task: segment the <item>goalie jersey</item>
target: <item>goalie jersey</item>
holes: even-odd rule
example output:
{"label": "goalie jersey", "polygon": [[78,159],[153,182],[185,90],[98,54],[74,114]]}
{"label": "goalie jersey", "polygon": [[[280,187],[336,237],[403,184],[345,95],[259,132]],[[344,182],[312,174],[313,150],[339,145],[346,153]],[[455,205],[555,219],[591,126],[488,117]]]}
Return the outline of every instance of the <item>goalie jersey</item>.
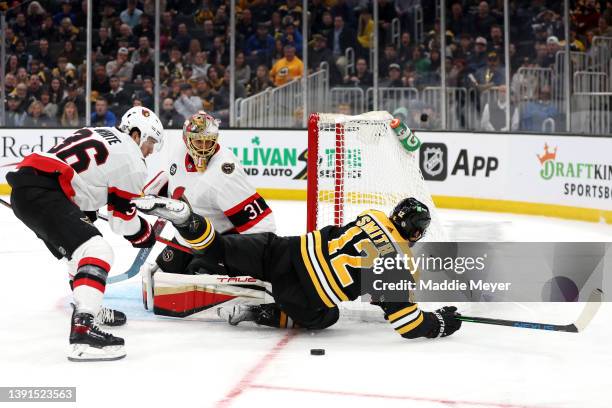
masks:
{"label": "goalie jersey", "polygon": [[95,211],[108,204],[109,225],[114,232],[121,235],[132,235],[138,232],[141,225],[135,210],[129,201],[133,198],[139,196],[146,181],[147,170],[142,152],[137,143],[127,134],[120,132],[116,127],[81,128],[47,152],[36,152],[27,156],[17,167],[30,167],[42,172],[59,174],[58,180],[64,194],[83,211]]}
{"label": "goalie jersey", "polygon": [[[405,253],[410,256],[407,242],[399,233],[385,213],[375,210],[366,210],[353,221],[342,227],[328,226],[304,235],[293,241],[292,259],[304,286],[310,288],[309,293],[312,300],[332,309],[344,301],[351,301],[369,292],[362,287],[363,274],[373,273],[373,264],[375,257],[392,256]],[[388,302],[380,301],[372,303],[381,307],[385,313],[385,317],[400,335],[409,337],[416,332],[418,327],[423,321],[423,315],[416,303],[410,302],[407,295],[405,302]]]}
{"label": "goalie jersey", "polygon": [[[145,194],[154,194],[170,197],[177,187],[182,187],[186,190],[182,195],[190,204],[194,212],[209,219],[218,233],[241,233],[274,232],[275,228],[274,215],[266,202],[257,192],[248,180],[247,176],[235,155],[229,150],[217,145],[217,150],[210,159],[205,171],[201,173],[197,171],[192,159],[181,139],[177,138],[168,143],[167,155],[165,168],[156,175],[147,185],[144,190]],[[177,234],[177,239],[184,244],[181,238]]]}

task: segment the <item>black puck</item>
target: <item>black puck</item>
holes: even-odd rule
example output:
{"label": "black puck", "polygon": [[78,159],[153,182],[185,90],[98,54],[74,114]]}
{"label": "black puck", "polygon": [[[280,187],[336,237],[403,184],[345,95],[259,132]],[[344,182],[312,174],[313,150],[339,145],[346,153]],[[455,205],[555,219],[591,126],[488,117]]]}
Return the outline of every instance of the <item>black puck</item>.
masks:
{"label": "black puck", "polygon": [[311,349],[310,352],[311,355],[319,356],[321,355],[325,355],[325,350],[323,349]]}
{"label": "black puck", "polygon": [[420,118],[421,122],[427,122],[428,120],[428,115],[426,113],[422,113]]}

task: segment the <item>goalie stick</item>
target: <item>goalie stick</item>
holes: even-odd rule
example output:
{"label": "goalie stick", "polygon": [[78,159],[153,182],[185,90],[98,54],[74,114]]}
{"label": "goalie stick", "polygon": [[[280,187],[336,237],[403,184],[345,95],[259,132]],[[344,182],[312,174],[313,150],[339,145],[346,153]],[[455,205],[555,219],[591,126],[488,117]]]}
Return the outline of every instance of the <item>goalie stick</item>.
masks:
{"label": "goalie stick", "polygon": [[459,320],[472,323],[478,323],[532,329],[577,333],[583,331],[593,318],[601,305],[603,294],[602,289],[595,289],[591,293],[583,310],[575,322],[565,325],[561,325],[555,324],[530,322],[515,320],[509,320],[480,317],[466,316],[462,315],[457,317]]}

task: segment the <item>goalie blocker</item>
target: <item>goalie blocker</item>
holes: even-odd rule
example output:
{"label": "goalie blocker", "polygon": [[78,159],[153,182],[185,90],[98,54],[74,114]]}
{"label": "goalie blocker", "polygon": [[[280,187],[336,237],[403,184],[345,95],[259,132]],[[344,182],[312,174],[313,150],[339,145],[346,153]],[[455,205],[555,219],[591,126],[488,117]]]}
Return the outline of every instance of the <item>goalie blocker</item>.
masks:
{"label": "goalie blocker", "polygon": [[[222,274],[234,277],[246,275],[272,284],[275,303],[273,307],[259,308],[257,313],[251,313],[248,320],[277,327],[285,312],[298,326],[310,329],[322,329],[333,325],[338,319],[338,303],[353,300],[362,295],[361,278],[363,273],[371,273],[371,268],[363,269],[348,261],[362,258],[362,262],[371,261],[378,253],[371,253],[365,259],[362,251],[364,243],[370,243],[369,249],[392,251],[400,250],[396,243],[412,245],[423,236],[430,222],[429,212],[426,206],[413,198],[402,200],[388,218],[383,212],[368,210],[359,215],[356,220],[342,227],[328,226],[303,236],[279,237],[272,233],[221,236],[216,234],[212,225],[207,219],[193,213],[185,202],[150,196],[133,199],[138,210],[170,220],[194,251],[195,256],[189,271],[214,275]],[[449,336],[461,327],[455,308],[449,307],[430,312],[421,311],[415,302],[386,302],[382,298],[373,303],[384,309],[385,317],[403,338],[425,337],[429,338]]]}

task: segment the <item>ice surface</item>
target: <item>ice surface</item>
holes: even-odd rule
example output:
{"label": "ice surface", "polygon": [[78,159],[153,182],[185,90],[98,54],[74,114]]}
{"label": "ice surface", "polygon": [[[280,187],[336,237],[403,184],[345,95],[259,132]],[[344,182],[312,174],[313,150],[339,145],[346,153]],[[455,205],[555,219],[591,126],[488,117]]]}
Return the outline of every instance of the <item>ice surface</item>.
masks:
{"label": "ice surface", "polygon": [[[43,244],[6,209],[0,209],[1,244],[0,249],[0,386],[77,386],[77,403],[64,406],[93,407],[331,407],[487,407],[611,407],[612,353],[610,345],[612,308],[605,304],[584,333],[576,334],[545,332],[464,323],[464,328],[452,337],[435,341],[401,339],[388,325],[342,321],[328,330],[314,333],[276,330],[251,326],[231,327],[211,317],[184,320],[156,317],[142,309],[139,277],[107,287],[106,305],[128,313],[128,325],[111,331],[126,339],[127,358],[118,362],[94,363],[71,363],[66,360],[70,294],[64,266],[49,254]],[[444,210],[440,212],[451,239],[465,240],[558,241],[610,241],[612,226],[536,217]],[[305,203],[273,201],[280,234],[299,234],[305,229]],[[564,324],[574,319],[581,305],[559,305],[543,305],[511,311],[521,318],[543,318]],[[112,235],[103,221],[97,223],[116,250],[115,274],[126,269],[136,253],[122,238]],[[326,356],[310,356],[310,348],[325,348]]]}

